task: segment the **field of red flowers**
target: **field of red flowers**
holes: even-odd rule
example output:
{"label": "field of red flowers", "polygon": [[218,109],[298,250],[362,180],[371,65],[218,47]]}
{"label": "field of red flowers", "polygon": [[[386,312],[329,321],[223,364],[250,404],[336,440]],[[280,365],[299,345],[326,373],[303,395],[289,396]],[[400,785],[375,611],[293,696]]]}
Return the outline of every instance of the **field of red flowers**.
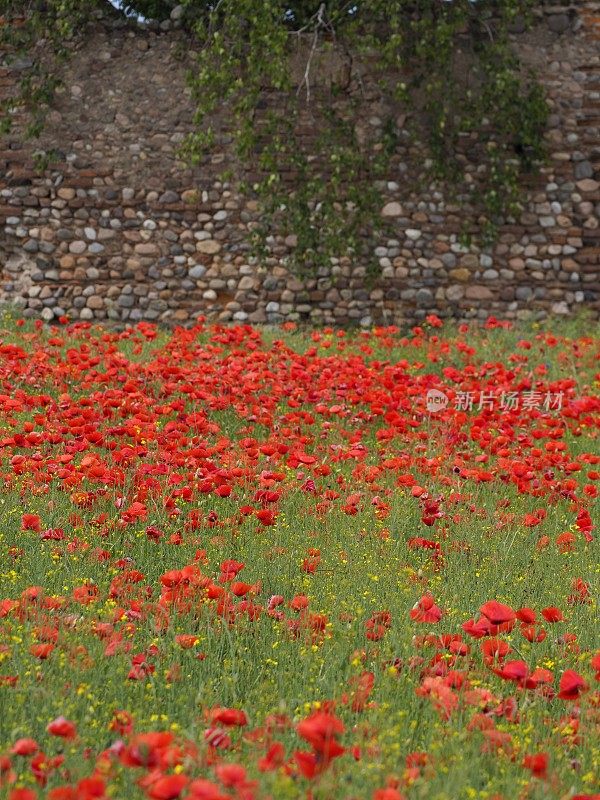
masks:
{"label": "field of red flowers", "polygon": [[600,474],[599,341],[585,327],[517,330],[491,319],[483,328],[447,327],[431,316],[405,336],[393,328],[352,332],[205,326],[162,332],[147,324],[119,333],[80,323],[53,328],[14,323],[0,333],[0,796],[12,800],[144,800],[250,800],[300,798],[348,800],[599,799],[600,729],[599,555],[594,520]]}

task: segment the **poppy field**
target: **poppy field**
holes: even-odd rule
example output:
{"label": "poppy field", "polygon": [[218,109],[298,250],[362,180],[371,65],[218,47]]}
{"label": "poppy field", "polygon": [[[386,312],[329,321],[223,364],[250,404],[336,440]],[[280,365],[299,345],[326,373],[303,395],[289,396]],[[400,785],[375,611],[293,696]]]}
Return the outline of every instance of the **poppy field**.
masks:
{"label": "poppy field", "polygon": [[600,799],[600,564],[597,529],[600,464],[600,340],[589,323],[520,329],[491,318],[484,326],[446,325],[430,317],[407,333],[391,327],[360,332],[198,324],[167,333],[145,323],[119,333],[82,322],[57,326],[5,321],[0,338],[0,797],[10,800],[186,800],[477,800]]}

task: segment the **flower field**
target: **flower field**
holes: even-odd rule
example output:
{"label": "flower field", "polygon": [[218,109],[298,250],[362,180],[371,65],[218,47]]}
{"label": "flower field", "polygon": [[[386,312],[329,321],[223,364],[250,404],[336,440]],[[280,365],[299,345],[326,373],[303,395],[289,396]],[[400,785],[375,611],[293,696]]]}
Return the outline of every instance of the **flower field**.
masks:
{"label": "flower field", "polygon": [[435,316],[405,335],[393,328],[351,332],[197,325],[167,333],[146,324],[119,333],[80,323],[55,327],[13,323],[0,333],[0,797],[12,800],[172,799],[209,800],[357,800],[600,799],[600,563],[596,525],[600,472],[599,343],[585,324],[524,331],[490,319],[483,328],[444,327]]}

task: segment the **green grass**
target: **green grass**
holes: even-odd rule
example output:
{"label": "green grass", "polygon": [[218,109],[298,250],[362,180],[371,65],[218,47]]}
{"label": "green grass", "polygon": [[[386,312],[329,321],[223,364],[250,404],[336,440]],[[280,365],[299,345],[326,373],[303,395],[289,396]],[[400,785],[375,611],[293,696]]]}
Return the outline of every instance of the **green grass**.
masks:
{"label": "green grass", "polygon": [[[452,326],[415,336],[336,335],[266,329],[255,342],[220,343],[209,328],[186,341],[161,330],[151,342],[135,331],[127,335],[90,330],[36,331],[31,326],[2,332],[3,345],[18,341],[28,356],[23,361],[1,353],[2,390],[24,406],[1,410],[0,599],[19,600],[27,587],[42,586],[46,597],[65,597],[54,609],[23,602],[0,620],[0,676],[19,677],[15,686],[0,686],[0,751],[11,758],[14,783],[0,783],[0,797],[16,787],[31,787],[41,796],[93,773],[97,756],[119,738],[109,725],[116,709],[132,713],[136,732],[168,730],[199,749],[175,771],[217,782],[204,738],[209,710],[217,706],[245,709],[254,737],[234,728],[232,750],[216,752],[219,759],[242,764],[257,784],[247,797],[370,798],[391,780],[408,799],[453,800],[464,798],[566,798],[599,792],[598,686],[590,660],[600,645],[598,614],[600,570],[596,540],[587,543],[574,526],[579,509],[597,515],[597,499],[583,487],[598,485],[598,342],[589,338],[589,323],[568,323],[554,330],[556,347],[543,342],[540,328],[459,331]],[[590,687],[577,703],[564,701],[501,679],[483,663],[479,643],[460,628],[491,598],[517,609],[531,606],[547,633],[545,641],[529,643],[518,628],[497,635],[514,648],[509,658],[552,670],[554,691],[565,669],[578,671]],[[422,414],[422,394],[450,365],[462,375],[457,386],[520,385],[520,381],[574,380],[564,409],[541,416],[524,411],[513,418]],[[246,564],[237,579],[261,586],[253,601],[264,609],[257,621],[239,613],[231,624],[215,613],[216,601],[196,595],[188,609],[171,609],[167,628],[160,625],[161,575],[194,562],[198,550],[206,551],[199,568],[218,586],[219,565],[230,557]],[[292,754],[307,747],[294,728],[301,719],[328,702],[347,728],[341,738],[348,751],[312,782],[297,774]],[[418,689],[435,673],[434,650],[421,636],[460,633],[470,652],[453,660],[448,650],[439,651],[466,682],[448,719]],[[264,612],[271,595],[283,595],[286,604],[299,593],[309,597],[309,612],[328,618],[321,636],[302,626],[295,636],[286,621],[301,617],[284,604],[284,622]],[[49,756],[63,751],[66,759],[43,786],[37,783],[26,759],[9,752],[19,737],[33,737]],[[265,486],[264,472],[281,472],[276,524],[262,527],[254,515],[240,516],[242,506],[260,507],[254,493]],[[147,797],[136,781],[145,773],[116,763],[105,777],[107,798]],[[315,464],[295,466],[288,455],[247,457],[247,437],[313,453]],[[397,478],[410,473],[445,512],[432,528],[423,524],[420,502]],[[362,712],[344,702],[355,678],[367,670],[375,676],[374,688]],[[408,614],[428,591],[445,614],[438,624],[418,624]],[[283,743],[289,768],[262,773],[257,766],[271,738]],[[488,751],[476,714],[511,737],[511,751]],[[203,473],[222,469],[233,489],[229,498],[202,491]],[[388,609],[392,623],[380,641],[367,640],[365,623],[373,613]],[[22,514],[39,514],[42,529],[63,528],[63,541],[42,541],[39,532],[21,529]],[[77,724],[78,739],[63,741],[46,733],[47,723],[61,715]],[[110,597],[114,580],[123,573],[120,558],[143,577],[121,597]],[[547,752],[550,763],[546,778],[534,777],[522,764],[525,754]],[[45,637],[43,627],[57,630],[56,648],[45,661],[34,658],[29,649]],[[108,621],[122,638],[115,654],[108,656],[95,627]],[[154,673],[130,681],[131,658],[148,651]],[[87,581],[98,588],[97,601],[82,606],[70,594]],[[489,483],[456,474],[456,461],[492,472]],[[148,509],[144,520],[123,524],[121,512],[137,499]],[[438,541],[444,560],[407,544],[414,536]],[[104,433],[98,444],[71,422],[89,411],[92,429]],[[428,753],[428,764],[410,775],[404,759],[416,751]],[[509,474],[513,464],[522,464],[534,476],[519,489]],[[260,732],[273,714],[286,715],[289,725],[268,735]],[[589,603],[570,602],[575,578],[589,586]],[[539,612],[549,605],[563,610],[565,622],[545,623]],[[509,697],[516,698],[518,720],[493,713]],[[568,530],[577,532],[573,549],[561,553],[556,537]],[[301,568],[312,547],[321,552],[314,575]],[[200,412],[213,427],[197,432],[185,419]],[[361,494],[356,515],[346,514],[341,506],[354,491]],[[196,647],[183,651],[175,641],[176,634],[196,634]],[[75,367],[69,350],[98,359],[98,364]],[[527,528],[524,516],[541,508],[547,513],[540,525]],[[76,505],[76,492],[99,492],[89,508]],[[394,409],[406,423],[384,439]],[[190,492],[165,509],[165,498],[182,486]],[[569,739],[567,725],[578,714],[580,741]],[[86,456],[101,462],[104,474],[92,475]],[[159,543],[147,538],[149,524],[164,531]],[[491,693],[477,706],[467,692],[481,690]],[[365,457],[348,455],[354,442],[366,447]],[[204,515],[198,528],[188,525],[193,510]],[[188,454],[197,447],[214,448],[209,456]],[[30,422],[40,441],[11,437],[30,434]],[[315,481],[315,494],[301,488],[309,477]],[[573,498],[565,494],[564,481],[574,480]],[[497,452],[499,435],[506,436],[505,454]],[[344,417],[328,410],[337,404],[347,409]],[[210,511],[218,514],[218,525],[206,524]],[[529,351],[516,344],[525,338],[532,343]],[[137,384],[129,394],[123,388],[129,379]],[[390,372],[405,359],[407,369]],[[588,397],[587,411],[575,404]],[[168,542],[179,531],[181,544]]]}

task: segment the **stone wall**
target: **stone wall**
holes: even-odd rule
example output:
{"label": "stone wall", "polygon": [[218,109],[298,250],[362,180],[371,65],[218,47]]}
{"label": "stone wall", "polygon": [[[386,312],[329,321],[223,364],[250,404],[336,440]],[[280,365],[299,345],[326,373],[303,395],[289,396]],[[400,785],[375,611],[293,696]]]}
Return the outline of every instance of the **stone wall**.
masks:
{"label": "stone wall", "polygon": [[[461,211],[448,192],[424,182],[417,168],[419,145],[409,142],[391,167],[382,212],[393,232],[374,245],[382,273],[373,286],[365,281],[365,266],[342,258],[313,279],[302,281],[287,272],[284,259],[294,245],[293,237],[272,241],[272,258],[254,264],[247,242],[248,225],[257,217],[257,206],[214,177],[228,157],[226,133],[212,157],[193,171],[178,160],[177,149],[190,127],[193,108],[185,82],[177,32],[135,28],[105,18],[69,64],[64,89],[57,97],[41,141],[32,146],[15,130],[0,146],[0,263],[3,273],[0,298],[14,303],[24,316],[39,316],[49,321],[66,313],[71,319],[134,322],[143,319],[181,325],[201,313],[217,319],[256,322],[294,320],[331,324],[414,323],[430,313],[462,319],[487,317],[526,318],[568,314],[583,306],[600,313],[600,2],[562,3],[546,4],[534,31],[513,36],[524,63],[536,66],[546,84],[551,107],[548,135],[549,159],[541,174],[529,180],[526,207],[519,220],[502,227],[497,244],[488,252],[463,248],[457,241],[465,220],[476,223],[477,209]],[[56,159],[42,175],[34,169],[34,147],[57,150]],[[18,77],[20,66],[0,68],[0,93]],[[366,126],[381,124],[375,103]]]}

